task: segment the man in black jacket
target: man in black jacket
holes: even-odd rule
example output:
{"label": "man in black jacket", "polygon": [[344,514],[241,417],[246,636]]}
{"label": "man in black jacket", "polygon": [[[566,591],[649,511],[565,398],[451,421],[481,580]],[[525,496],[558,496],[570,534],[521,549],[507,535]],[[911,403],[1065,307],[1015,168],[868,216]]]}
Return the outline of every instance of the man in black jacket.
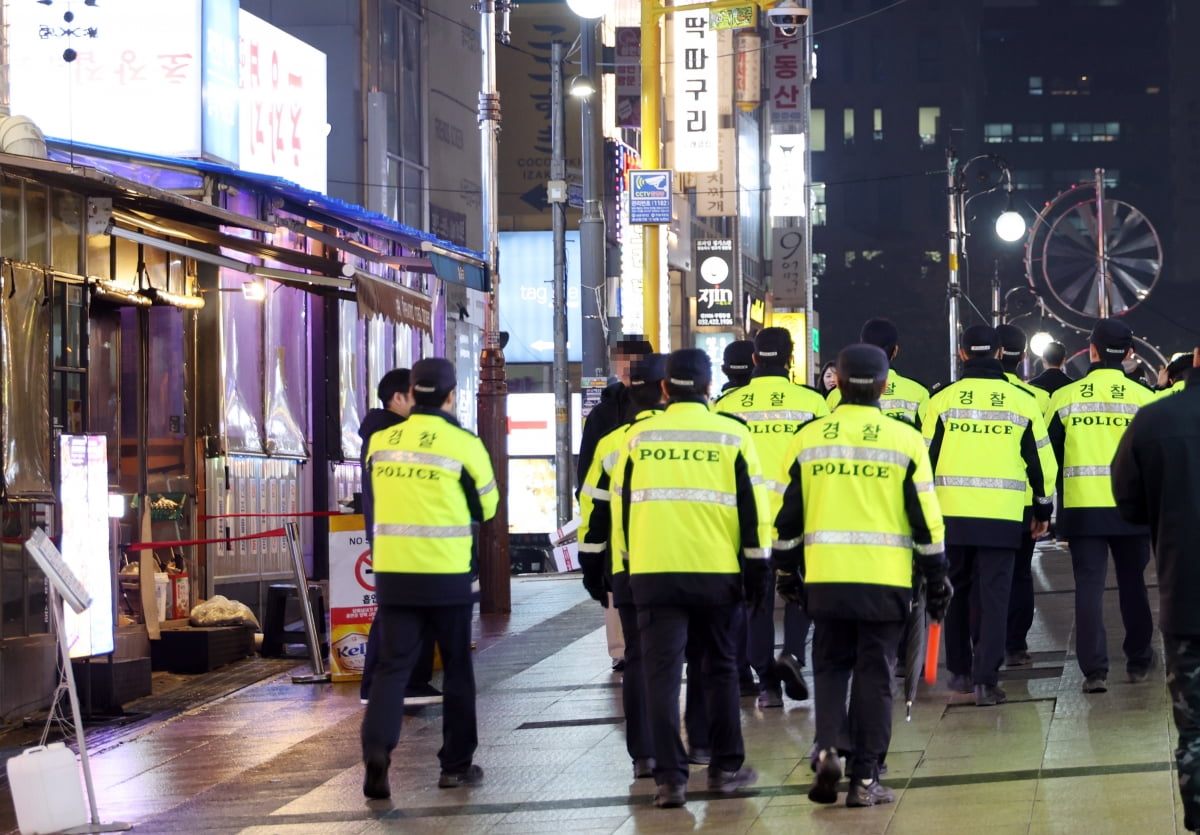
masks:
{"label": "man in black jacket", "polygon": [[1058,342],[1051,342],[1044,348],[1041,357],[1046,370],[1027,381],[1031,385],[1036,386],[1052,394],[1060,388],[1074,381],[1072,377],[1065,373],[1062,367],[1065,361],[1065,346]]}
{"label": "man in black jacket", "polygon": [[[1185,827],[1190,831],[1200,830],[1200,609],[1195,602],[1200,596],[1200,529],[1195,520],[1200,519],[1200,371],[1192,370],[1183,391],[1145,406],[1137,413],[1123,437],[1114,458],[1111,473],[1113,492],[1121,515],[1133,524],[1149,524],[1158,577],[1160,628],[1163,634],[1167,680],[1172,696],[1179,741],[1176,751]],[[1200,347],[1193,353],[1193,365],[1200,365]]]}

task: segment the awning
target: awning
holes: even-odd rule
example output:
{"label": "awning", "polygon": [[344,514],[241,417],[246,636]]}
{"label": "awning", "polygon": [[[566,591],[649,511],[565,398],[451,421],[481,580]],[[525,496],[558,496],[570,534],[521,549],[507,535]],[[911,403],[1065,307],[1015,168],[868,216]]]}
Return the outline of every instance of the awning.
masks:
{"label": "awning", "polygon": [[355,273],[354,282],[360,315],[366,317],[380,315],[398,324],[404,324],[428,333],[432,334],[433,303],[429,297],[402,285],[387,281],[360,270]]}

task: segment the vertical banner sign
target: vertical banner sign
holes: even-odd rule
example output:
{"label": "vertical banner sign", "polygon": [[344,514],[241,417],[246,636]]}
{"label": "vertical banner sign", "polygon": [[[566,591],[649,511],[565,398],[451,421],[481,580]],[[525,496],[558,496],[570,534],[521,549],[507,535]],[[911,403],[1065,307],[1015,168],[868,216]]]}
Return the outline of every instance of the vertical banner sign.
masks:
{"label": "vertical banner sign", "polygon": [[769,160],[771,189],[770,194],[770,217],[804,217],[806,213],[806,202],[808,195],[805,161],[806,135],[802,133],[773,133],[770,138]]}
{"label": "vertical banner sign", "polygon": [[773,27],[769,62],[769,93],[771,105],[771,123],[775,125],[783,123],[795,123],[801,126],[804,122],[803,101],[803,40],[797,36],[784,37],[777,28]]}
{"label": "vertical banner sign", "polygon": [[792,382],[803,385],[808,383],[809,361],[808,343],[806,338],[807,316],[805,310],[786,312],[774,312],[772,319],[773,326],[785,328],[791,335],[793,343],[793,362],[791,370],[791,378]]}
{"label": "vertical banner sign", "polygon": [[761,94],[762,41],[759,35],[752,31],[742,31],[735,36],[735,101],[739,108],[748,112],[754,110],[760,102]]}
{"label": "vertical banner sign", "polygon": [[334,682],[361,679],[365,663],[367,636],[377,609],[377,603],[370,549],[366,540],[363,516],[347,514],[329,517],[329,567],[331,674]]}
{"label": "vertical banner sign", "polygon": [[724,128],[719,131],[720,160],[718,168],[714,171],[698,174],[696,178],[696,215],[700,217],[726,217],[738,215],[736,132],[735,128]]}
{"label": "vertical banner sign", "polygon": [[803,307],[806,303],[805,271],[803,261],[807,250],[804,244],[803,228],[799,227],[776,227],[771,229],[772,237],[772,258],[771,273],[773,280],[774,304],[781,307]]}
{"label": "vertical banner sign", "polygon": [[708,13],[698,11],[673,15],[674,49],[672,60],[674,87],[674,125],[675,169],[682,172],[704,172],[717,170],[719,163],[718,134],[719,122],[718,69],[717,37],[709,28]]}
{"label": "vertical banner sign", "polygon": [[92,596],[92,605],[78,615],[69,605],[64,605],[64,627],[71,657],[80,658],[110,653],[114,650],[113,606],[108,507],[107,437],[103,435],[64,435],[59,438],[60,466],[60,498],[62,513],[61,551],[64,562]]}
{"label": "vertical banner sign", "polygon": [[615,69],[615,103],[616,127],[640,129],[641,125],[641,32],[639,27],[617,27],[614,53]]}
{"label": "vertical banner sign", "polygon": [[732,327],[734,323],[734,255],[732,239],[696,239],[695,244],[695,257],[694,262],[697,266],[698,283],[697,302],[697,327],[712,326]]}

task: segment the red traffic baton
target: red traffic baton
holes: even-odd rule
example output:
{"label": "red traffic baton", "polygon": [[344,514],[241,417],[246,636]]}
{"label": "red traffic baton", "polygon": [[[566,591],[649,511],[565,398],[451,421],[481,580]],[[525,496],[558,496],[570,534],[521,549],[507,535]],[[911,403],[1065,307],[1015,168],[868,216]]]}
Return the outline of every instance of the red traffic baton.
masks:
{"label": "red traffic baton", "polygon": [[927,684],[934,685],[937,680],[937,670],[941,636],[941,622],[933,621],[928,625],[926,655],[924,673],[924,678]]}

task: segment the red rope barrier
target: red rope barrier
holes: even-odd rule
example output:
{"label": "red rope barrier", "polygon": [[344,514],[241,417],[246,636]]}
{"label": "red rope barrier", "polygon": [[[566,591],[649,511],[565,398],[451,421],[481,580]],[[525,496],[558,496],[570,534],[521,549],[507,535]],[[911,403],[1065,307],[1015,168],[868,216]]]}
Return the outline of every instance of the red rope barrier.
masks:
{"label": "red rope barrier", "polygon": [[268,531],[249,535],[204,539],[133,543],[122,549],[126,551],[135,551],[152,550],[158,548],[179,547],[206,544],[223,543],[235,541],[286,536],[286,531],[282,527]]}

